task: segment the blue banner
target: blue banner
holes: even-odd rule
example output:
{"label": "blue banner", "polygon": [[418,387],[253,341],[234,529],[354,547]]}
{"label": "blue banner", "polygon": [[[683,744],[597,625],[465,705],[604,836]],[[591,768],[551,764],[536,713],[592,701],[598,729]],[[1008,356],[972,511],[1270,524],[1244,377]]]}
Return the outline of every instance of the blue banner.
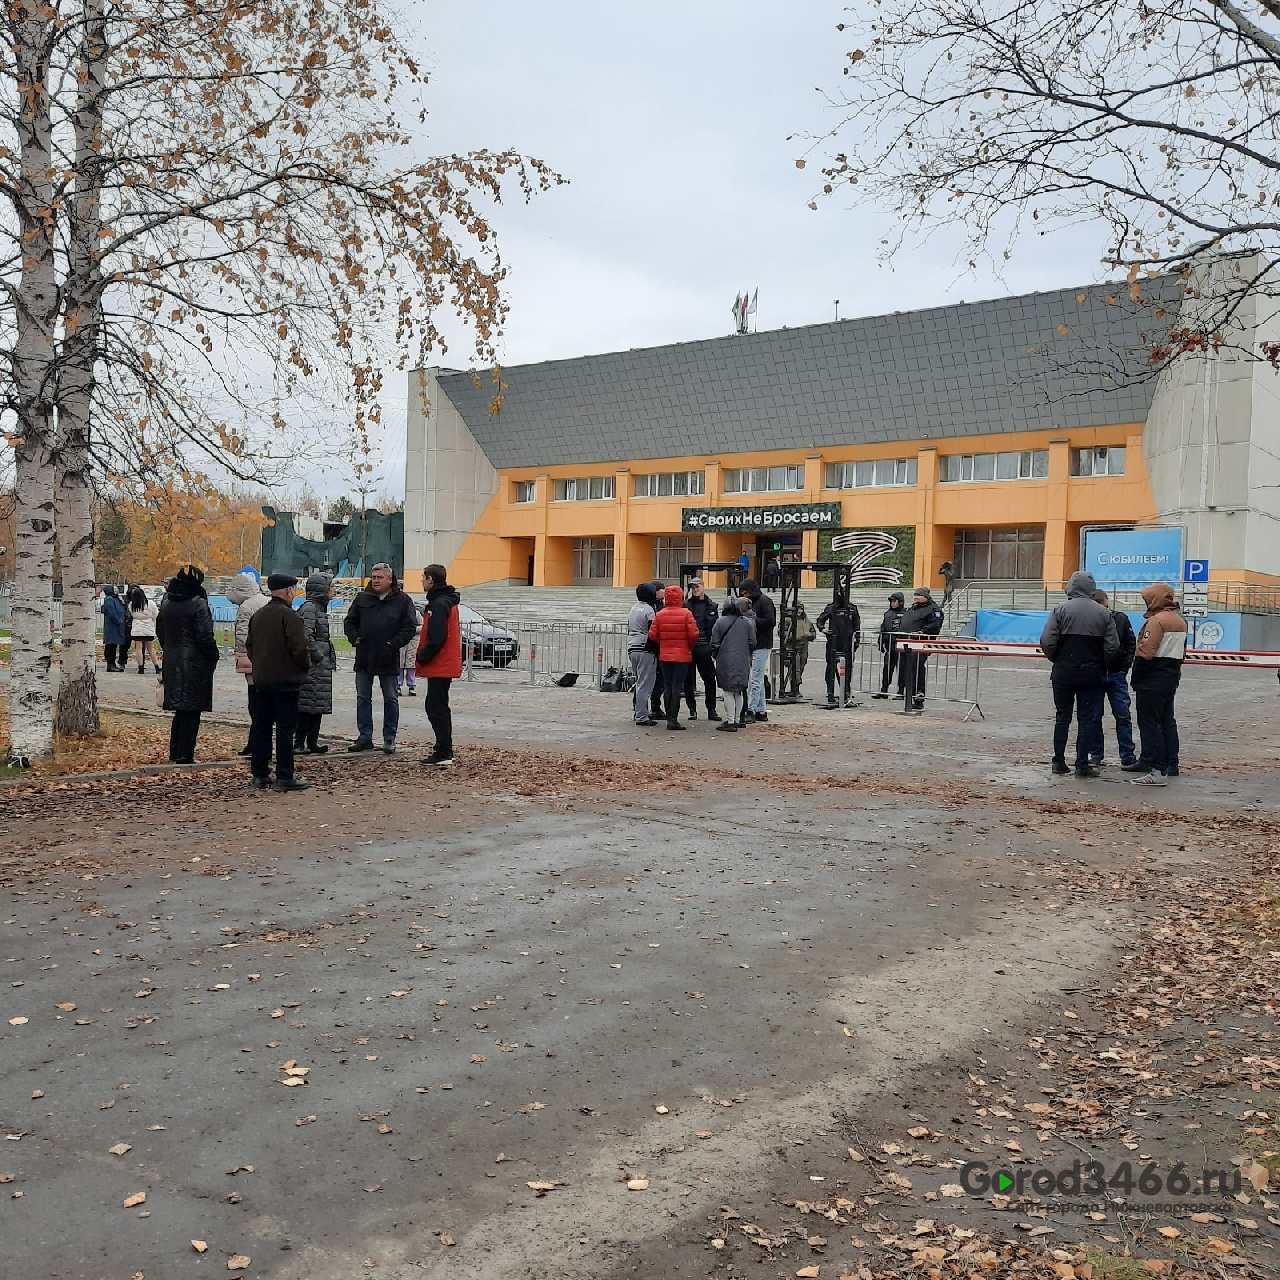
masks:
{"label": "blue banner", "polygon": [[1214,613],[1201,618],[1187,618],[1190,634],[1189,647],[1204,651],[1238,651],[1241,647],[1241,614]]}
{"label": "blue banner", "polygon": [[1092,575],[1098,585],[1130,584],[1139,588],[1158,581],[1166,582],[1176,589],[1181,579],[1182,563],[1182,530],[1177,528],[1134,530],[1090,530],[1085,532],[1085,546],[1082,569]]}
{"label": "blue banner", "polygon": [[[976,639],[1002,642],[1038,644],[1050,611],[1044,610],[1012,611],[998,610],[977,610],[976,615]],[[1189,646],[1197,650],[1218,651],[1238,651],[1241,647],[1241,614],[1215,613],[1203,618],[1187,619],[1190,632]],[[1127,612],[1136,636],[1140,631],[1145,618],[1142,612]]]}

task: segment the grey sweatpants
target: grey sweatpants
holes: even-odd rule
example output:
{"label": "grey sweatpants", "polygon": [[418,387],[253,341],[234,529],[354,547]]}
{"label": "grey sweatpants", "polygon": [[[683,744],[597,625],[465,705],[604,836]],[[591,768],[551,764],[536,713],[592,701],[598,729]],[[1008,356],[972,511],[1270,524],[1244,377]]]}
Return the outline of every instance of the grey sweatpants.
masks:
{"label": "grey sweatpants", "polygon": [[635,677],[634,704],[634,719],[637,724],[646,721],[650,718],[649,709],[650,699],[654,689],[657,675],[657,656],[642,649],[631,649],[629,655]]}

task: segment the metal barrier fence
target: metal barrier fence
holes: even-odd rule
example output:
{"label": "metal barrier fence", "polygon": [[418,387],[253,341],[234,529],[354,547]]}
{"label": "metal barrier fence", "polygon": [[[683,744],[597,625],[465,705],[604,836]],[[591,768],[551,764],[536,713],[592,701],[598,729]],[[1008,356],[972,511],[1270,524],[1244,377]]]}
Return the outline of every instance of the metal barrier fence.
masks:
{"label": "metal barrier fence", "polygon": [[469,647],[464,644],[464,655],[467,659],[463,679],[473,680],[476,663],[485,662],[497,669],[509,668],[520,673],[523,682],[530,684],[545,682],[569,673],[577,673],[580,679],[598,687],[609,667],[630,670],[627,652],[627,628],[625,624],[585,624],[567,623],[547,624],[507,623],[492,619],[493,625],[510,633],[516,645],[514,660],[509,662],[503,651],[485,652],[486,644],[478,642]]}

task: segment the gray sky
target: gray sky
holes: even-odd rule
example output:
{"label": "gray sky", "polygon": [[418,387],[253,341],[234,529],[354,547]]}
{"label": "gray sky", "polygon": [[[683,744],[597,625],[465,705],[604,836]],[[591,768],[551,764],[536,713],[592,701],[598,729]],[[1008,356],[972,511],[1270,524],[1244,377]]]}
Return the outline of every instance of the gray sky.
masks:
{"label": "gray sky", "polygon": [[[512,0],[470,0],[468,4],[414,6],[410,39],[430,73],[426,146],[433,152],[512,146],[555,167],[570,183],[526,204],[507,204],[494,216],[509,277],[511,314],[501,352],[507,365],[703,338],[731,331],[731,306],[740,288],[759,289],[759,328],[795,326],[832,320],[837,297],[843,318],[1090,282],[1100,277],[1098,239],[1084,231],[1024,242],[999,279],[989,267],[967,272],[957,235],[940,231],[887,267],[876,260],[879,241],[895,227],[891,214],[852,205],[852,191],[805,207],[820,180],[816,165],[795,169],[805,144],[787,136],[830,128],[834,115],[815,86],[839,90],[843,52],[857,44],[857,30],[835,31],[848,12],[826,0],[755,0],[592,4],[569,0],[540,5]],[[401,492],[403,396],[388,397],[384,468],[387,489]],[[461,333],[444,363],[467,365],[468,344]]]}

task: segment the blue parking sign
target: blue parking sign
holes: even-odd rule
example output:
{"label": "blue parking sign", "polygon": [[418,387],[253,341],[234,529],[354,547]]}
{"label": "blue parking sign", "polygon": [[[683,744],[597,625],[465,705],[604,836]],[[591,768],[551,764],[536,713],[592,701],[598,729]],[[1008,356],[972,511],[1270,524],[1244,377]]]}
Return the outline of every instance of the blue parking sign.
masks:
{"label": "blue parking sign", "polygon": [[1205,560],[1188,559],[1184,563],[1183,582],[1192,583],[1209,582],[1209,562]]}

